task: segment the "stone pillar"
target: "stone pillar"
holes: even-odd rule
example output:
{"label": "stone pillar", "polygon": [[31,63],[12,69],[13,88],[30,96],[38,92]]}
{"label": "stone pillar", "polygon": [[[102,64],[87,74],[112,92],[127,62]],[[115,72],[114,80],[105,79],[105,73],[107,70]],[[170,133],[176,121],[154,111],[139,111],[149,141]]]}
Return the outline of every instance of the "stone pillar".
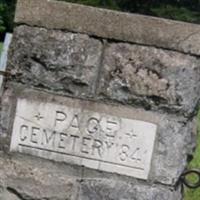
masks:
{"label": "stone pillar", "polygon": [[200,37],[200,26],[157,18],[118,12],[68,3],[44,0],[18,0],[15,21],[16,25],[9,51],[7,69],[10,75],[4,82],[4,91],[1,102],[1,148],[0,162],[1,186],[0,197],[6,200],[25,200],[32,199],[67,200],[182,200],[182,195],[180,185],[178,181],[187,164],[187,160],[192,155],[195,145],[195,121],[200,94],[200,49],[198,41]]}

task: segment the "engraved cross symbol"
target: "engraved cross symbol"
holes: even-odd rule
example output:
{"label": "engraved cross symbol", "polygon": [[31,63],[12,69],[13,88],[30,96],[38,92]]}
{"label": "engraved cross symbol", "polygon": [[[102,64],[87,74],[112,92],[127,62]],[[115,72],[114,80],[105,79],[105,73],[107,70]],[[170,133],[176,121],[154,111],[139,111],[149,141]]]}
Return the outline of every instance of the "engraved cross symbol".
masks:
{"label": "engraved cross symbol", "polygon": [[39,111],[38,114],[34,116],[38,121],[39,121],[45,117],[42,117],[42,116]]}

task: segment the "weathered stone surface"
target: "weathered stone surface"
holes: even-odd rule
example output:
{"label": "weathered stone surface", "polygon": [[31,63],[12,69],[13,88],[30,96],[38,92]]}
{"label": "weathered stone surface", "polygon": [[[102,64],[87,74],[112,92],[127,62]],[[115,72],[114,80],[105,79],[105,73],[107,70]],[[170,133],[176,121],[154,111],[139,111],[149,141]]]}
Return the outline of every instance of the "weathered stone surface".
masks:
{"label": "weathered stone surface", "polygon": [[42,200],[46,199],[51,200],[73,200],[77,199],[78,189],[78,185],[74,176],[72,175],[79,174],[75,167],[67,167],[61,164],[59,166],[55,164],[37,159],[30,158],[25,156],[19,157],[7,157],[4,153],[4,155],[0,154],[0,162],[1,166],[0,169],[1,181],[0,183],[3,189],[0,195],[0,200],[11,200],[10,198],[14,198],[12,200]]}
{"label": "weathered stone surface", "polygon": [[[52,183],[43,184],[42,182],[42,184],[37,181],[30,179],[26,179],[12,178],[7,182],[9,186],[7,187],[9,191],[15,194],[21,198],[22,200],[27,199],[27,200],[31,199],[36,200],[36,199],[41,200],[45,199],[54,200],[75,200],[78,190],[77,192],[77,187],[72,181],[68,180],[66,180],[66,182],[62,184],[57,184],[55,178],[55,183],[51,182]],[[11,199],[6,199],[9,200]]]}
{"label": "weathered stone surface", "polygon": [[9,156],[0,154],[0,172],[1,178],[0,182],[1,186],[0,191],[0,200],[42,200],[46,199],[51,200],[181,200],[181,194],[179,187],[176,191],[172,188],[167,186],[165,187],[158,184],[149,185],[142,182],[120,180],[120,177],[114,179],[113,177],[107,178],[103,177],[102,173],[100,177],[94,177],[90,179],[83,174],[84,170],[79,170],[72,166],[67,166],[62,164],[54,163],[44,160],[23,155],[15,155]]}
{"label": "weathered stone surface", "polygon": [[111,180],[104,181],[100,180],[91,180],[87,181],[87,180],[82,182],[80,195],[82,200],[94,200],[92,199],[99,200],[180,200],[183,198],[182,197],[179,190],[175,191],[172,189],[162,187],[154,185],[152,186],[143,185],[142,187],[139,185],[135,184],[135,185],[130,183],[128,184],[123,184],[119,182],[115,182]]}
{"label": "weathered stone surface", "polygon": [[3,189],[2,190],[0,193],[0,200],[21,200],[16,194],[12,194],[14,193],[7,191],[9,190]]}
{"label": "weathered stone surface", "polygon": [[[156,18],[130,14],[56,1],[42,0],[19,0],[15,20],[17,24],[8,57],[8,70],[11,76],[6,79],[5,89],[1,98],[0,127],[0,200],[181,200],[182,196],[178,179],[186,166],[188,156],[193,152],[194,144],[193,121],[200,95],[200,63],[199,58],[200,26]],[[140,160],[145,160],[144,172],[131,172],[126,168],[116,169],[119,163],[136,168],[142,166]],[[112,123],[108,118],[113,120],[118,119],[121,129],[113,132],[120,136],[113,139],[106,140],[117,123]],[[102,156],[101,150],[105,147],[112,147],[112,143],[120,145],[110,151],[110,155]],[[145,155],[142,159],[131,151],[134,146],[142,149]],[[124,139],[124,130],[133,128],[133,135],[126,131],[128,139]],[[81,136],[71,143],[68,139],[72,135]],[[112,162],[112,166],[103,167],[102,161]],[[11,150],[24,153],[20,155],[15,152],[8,152],[12,136]],[[133,142],[131,136],[141,138]],[[97,159],[96,163],[90,162],[89,158]],[[58,162],[47,161],[43,158],[51,159]],[[19,147],[19,139],[24,146]],[[60,152],[52,152],[61,148]],[[27,149],[34,146],[35,150]],[[104,146],[99,144],[105,142]],[[134,162],[129,160],[135,158]],[[59,94],[64,96],[55,96]]]}
{"label": "weathered stone surface", "polygon": [[18,3],[16,13],[15,22],[19,24],[27,24],[33,26],[45,27],[51,29],[63,29],[75,32],[79,32],[100,37],[114,39],[142,44],[150,45],[184,52],[193,54],[200,55],[200,50],[199,46],[200,40],[200,26],[192,24],[146,16],[125,13],[79,5],[69,3],[45,0],[19,0]]}
{"label": "weathered stone surface", "polygon": [[[165,114],[157,113],[149,111],[145,111],[142,109],[135,109],[123,106],[114,106],[102,104],[80,100],[72,100],[70,105],[68,98],[52,95],[46,93],[38,92],[27,89],[23,90],[18,89],[18,93],[13,93],[12,100],[10,103],[11,108],[16,106],[17,98],[26,99],[33,102],[46,102],[55,104],[55,103],[63,106],[67,105],[72,106],[76,104],[76,108],[79,104],[86,110],[92,110],[96,112],[106,113],[112,115],[122,117],[122,113],[125,118],[134,119],[142,121],[149,122],[157,125],[156,141],[153,154],[151,165],[151,169],[149,173],[148,181],[152,182],[159,182],[164,184],[173,185],[176,183],[187,164],[187,157],[191,154],[194,147],[193,138],[194,136],[192,132],[193,122],[182,117],[174,115]],[[33,151],[24,151],[22,152],[44,157],[42,154],[36,153]],[[52,155],[48,154],[48,158],[52,159]],[[10,119],[14,119],[15,113],[14,111],[12,118]],[[111,173],[112,177],[117,175]],[[13,132],[10,128],[9,133]],[[60,158],[57,156],[56,160]],[[74,103],[78,101],[80,103]],[[12,120],[9,122],[12,123]]]}
{"label": "weathered stone surface", "polygon": [[104,99],[109,99],[131,105],[139,105],[148,109],[164,108],[173,112],[181,111],[181,113],[185,115],[190,114],[194,111],[199,101],[200,93],[200,60],[196,58],[172,51],[163,50],[152,47],[147,47],[122,43],[118,43],[116,44],[109,44],[104,53],[103,68],[101,72],[101,77],[99,83],[99,95]]}
{"label": "weathered stone surface", "polygon": [[[14,124],[13,127],[12,138],[10,150],[23,153],[27,153],[50,159],[79,165],[107,172],[116,173],[143,179],[148,179],[156,135],[157,125],[146,121],[138,120],[134,111],[132,112],[133,118],[126,118],[126,113],[121,109],[120,115],[116,116],[114,111],[110,114],[105,110],[113,110],[113,106],[107,106],[106,109],[104,105],[95,105],[90,102],[82,102],[71,99],[66,99],[66,105],[61,105],[54,103],[41,102],[24,99],[18,99]],[[86,108],[85,104],[89,105],[90,109]],[[144,112],[143,115],[148,114]]]}
{"label": "weathered stone surface", "polygon": [[13,107],[11,105],[12,103],[13,93],[11,88],[4,89],[4,91],[0,99],[0,151],[4,151],[5,152],[9,150],[10,142],[11,141],[9,135],[10,128],[12,127],[12,119],[13,115],[12,111]]}
{"label": "weathered stone surface", "polygon": [[163,115],[159,123],[159,135],[157,139],[157,145],[154,151],[154,159],[152,163],[152,175],[150,179],[167,184],[175,184],[184,170],[187,166],[187,161],[188,155],[192,155],[195,145],[194,139],[195,135],[192,131],[194,124],[195,123],[190,121],[186,122],[183,118],[170,115]]}
{"label": "weathered stone surface", "polygon": [[61,31],[49,30],[42,28],[33,28],[26,26],[18,26],[15,31],[14,36],[9,55],[9,59],[8,68],[11,72],[13,81],[27,85],[27,87],[33,87],[61,94],[70,95],[76,97],[94,97],[97,86],[100,98],[104,100],[110,99],[124,104],[137,105],[150,109],[156,110],[161,108],[173,112],[179,112],[185,115],[189,115],[193,113],[199,101],[200,91],[200,60],[195,57],[171,51],[158,49],[153,47],[148,47],[128,44],[126,43],[108,44],[103,54],[103,45],[99,40],[90,38],[86,35],[69,33]]}
{"label": "weathered stone surface", "polygon": [[94,92],[100,61],[102,45],[100,41],[90,38],[86,35],[69,33],[61,31],[48,30],[41,28],[33,28],[26,26],[20,26],[15,29],[13,41],[11,45],[9,55],[8,68],[11,72],[12,76],[12,80],[25,84],[29,87],[37,87],[41,89],[53,91],[58,93],[67,94],[75,96],[92,96]]}

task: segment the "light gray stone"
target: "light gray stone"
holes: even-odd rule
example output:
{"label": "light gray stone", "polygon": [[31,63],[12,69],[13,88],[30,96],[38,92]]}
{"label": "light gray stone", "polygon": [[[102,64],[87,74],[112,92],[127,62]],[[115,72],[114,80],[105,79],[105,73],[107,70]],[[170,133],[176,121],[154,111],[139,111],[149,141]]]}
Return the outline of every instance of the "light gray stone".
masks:
{"label": "light gray stone", "polygon": [[[116,116],[114,112],[108,112],[113,110],[113,106],[103,106],[96,104],[94,110],[94,105],[90,102],[82,102],[71,99],[66,99],[66,105],[60,105],[55,103],[41,102],[24,99],[18,99],[14,124],[13,127],[12,137],[10,150],[13,151],[35,155],[46,158],[78,165],[109,172],[116,173],[143,179],[148,179],[156,135],[157,125],[145,121],[137,120],[136,112],[130,111],[132,118],[126,118],[126,111],[121,109],[120,115]],[[90,110],[84,105],[86,104],[90,105]],[[144,111],[143,115],[147,114]],[[114,115],[108,114],[113,113]]]}
{"label": "light gray stone", "polygon": [[94,93],[95,87],[100,61],[102,46],[101,42],[95,39],[91,39],[86,35],[69,33],[67,32],[51,30],[47,30],[42,28],[36,28],[25,26],[20,26],[15,29],[14,34],[13,41],[11,44],[9,55],[8,68],[12,76],[12,81],[16,81],[27,85],[27,87],[36,87],[45,90],[53,91],[57,93],[78,96],[92,96]]}
{"label": "light gray stone", "polygon": [[[188,156],[192,153],[194,146],[194,136],[193,129],[194,123],[189,119],[182,117],[170,114],[165,114],[156,112],[146,111],[142,109],[135,109],[128,107],[124,106],[112,105],[101,104],[97,102],[69,99],[69,98],[52,95],[42,92],[37,92],[32,90],[26,89],[22,89],[21,91],[13,94],[12,99],[11,105],[15,107],[18,98],[22,99],[26,99],[30,102],[51,103],[55,104],[62,105],[63,111],[65,106],[74,107],[78,108],[80,105],[85,110],[89,110],[95,112],[106,113],[109,115],[117,117],[121,117],[123,116],[128,119],[133,119],[147,122],[152,123],[157,125],[156,137],[152,159],[151,168],[147,182],[151,181],[158,182],[169,185],[175,185],[181,174],[184,170],[187,165],[187,160]],[[34,151],[28,151],[27,149],[23,151],[24,153],[33,154],[37,156],[45,156],[40,153],[34,154]],[[51,153],[47,153],[45,158],[53,158],[53,155]],[[62,157],[57,156],[57,160]],[[54,124],[52,120],[52,124],[48,126],[51,126]],[[14,119],[15,111],[12,118]],[[53,110],[51,110],[53,116]],[[11,128],[9,132],[12,132]],[[113,176],[117,176],[114,173]],[[23,111],[23,108],[20,109]]]}
{"label": "light gray stone", "polygon": [[0,153],[0,172],[1,178],[0,182],[1,186],[0,195],[0,200],[42,200],[46,199],[51,200],[180,200],[182,195],[178,186],[176,190],[172,187],[155,184],[150,185],[143,182],[135,181],[131,180],[127,181],[122,181],[120,177],[114,180],[113,177],[105,178],[102,173],[100,177],[91,179],[83,175],[83,171],[79,170],[74,167],[56,163],[53,163],[43,159],[35,158],[24,155],[14,155],[10,156]]}
{"label": "light gray stone", "polygon": [[7,191],[9,190],[5,190],[1,192],[0,195],[0,200],[21,200],[16,194],[12,194],[14,193]]}
{"label": "light gray stone", "polygon": [[170,115],[164,115],[160,121],[158,130],[159,134],[157,140],[158,143],[154,152],[154,160],[152,164],[152,170],[150,179],[156,181],[166,184],[171,184],[175,185],[179,179],[181,175],[187,166],[188,162],[188,157],[192,155],[195,145],[195,135],[193,131],[194,122],[188,120],[188,121],[183,118]]}
{"label": "light gray stone", "polygon": [[98,92],[102,99],[108,99],[123,103],[123,104],[138,105],[147,109],[153,109],[155,110],[159,108],[172,112],[176,112],[180,111],[182,115],[187,115],[193,113],[198,104],[200,95],[200,60],[194,57],[171,51],[163,50],[152,47],[147,47],[122,43],[114,43],[112,44],[108,44],[104,54],[103,68],[101,72],[101,77],[99,83],[100,84]]}
{"label": "light gray stone", "polygon": [[59,29],[88,34],[104,38],[113,39],[141,44],[150,45],[167,49],[171,49],[191,54],[200,55],[200,50],[199,46],[200,40],[200,26],[198,25],[180,22],[158,18],[114,11],[103,9],[57,1],[41,0],[19,0],[17,6],[15,20],[16,23],[21,24],[27,24],[31,26],[45,27],[49,29]]}

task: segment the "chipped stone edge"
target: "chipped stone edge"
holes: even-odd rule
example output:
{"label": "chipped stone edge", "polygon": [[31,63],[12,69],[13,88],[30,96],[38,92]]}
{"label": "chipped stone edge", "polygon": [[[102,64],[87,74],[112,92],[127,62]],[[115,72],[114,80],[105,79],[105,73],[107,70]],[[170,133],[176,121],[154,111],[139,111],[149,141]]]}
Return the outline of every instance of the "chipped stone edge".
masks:
{"label": "chipped stone edge", "polygon": [[59,29],[86,34],[97,37],[117,40],[121,41],[153,46],[161,48],[175,50],[177,51],[194,55],[200,55],[200,49],[196,43],[196,39],[200,37],[200,26],[198,25],[159,18],[121,12],[81,5],[51,0],[18,0],[16,11],[15,22],[17,24],[26,24],[32,26],[42,27],[50,29]]}

